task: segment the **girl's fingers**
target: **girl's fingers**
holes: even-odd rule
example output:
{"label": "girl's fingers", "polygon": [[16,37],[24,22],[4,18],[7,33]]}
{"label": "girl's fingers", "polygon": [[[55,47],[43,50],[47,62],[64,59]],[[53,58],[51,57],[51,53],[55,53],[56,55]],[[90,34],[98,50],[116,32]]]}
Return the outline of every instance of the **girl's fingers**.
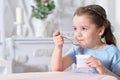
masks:
{"label": "girl's fingers", "polygon": [[55,37],[61,34],[59,33],[61,32],[54,32],[53,35],[53,37]]}
{"label": "girl's fingers", "polygon": [[93,62],[86,64],[90,67],[100,67],[101,66],[100,62],[96,61],[93,61]]}
{"label": "girl's fingers", "polygon": [[90,67],[97,67],[102,66],[102,65],[101,61],[93,57],[90,57],[86,62],[86,64]]}
{"label": "girl's fingers", "polygon": [[96,58],[92,57],[90,57],[86,62],[86,65],[87,63],[88,67],[95,68],[96,68],[96,70],[100,73],[98,74],[103,74],[105,70],[104,66],[100,60]]}
{"label": "girl's fingers", "polygon": [[53,33],[53,37],[54,43],[58,46],[62,46],[64,44],[64,40],[61,34],[59,33],[61,32],[55,32]]}
{"label": "girl's fingers", "polygon": [[57,42],[62,41],[63,41],[63,38],[60,37],[56,38],[56,40]]}
{"label": "girl's fingers", "polygon": [[63,40],[63,38],[61,34],[59,33],[61,32],[54,32],[53,35],[53,39],[56,40]]}
{"label": "girl's fingers", "polygon": [[93,61],[94,61],[94,56],[93,58],[92,56],[88,58],[86,62],[87,64]]}

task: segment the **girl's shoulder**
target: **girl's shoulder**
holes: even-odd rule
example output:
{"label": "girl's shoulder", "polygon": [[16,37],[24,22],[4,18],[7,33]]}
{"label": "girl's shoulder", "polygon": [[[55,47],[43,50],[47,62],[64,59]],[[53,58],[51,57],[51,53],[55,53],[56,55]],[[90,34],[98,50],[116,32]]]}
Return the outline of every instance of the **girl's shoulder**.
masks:
{"label": "girl's shoulder", "polygon": [[114,53],[120,53],[120,51],[115,45],[111,44],[112,45],[109,45],[104,49],[111,54]]}
{"label": "girl's shoulder", "polygon": [[112,45],[108,45],[105,49],[107,50],[114,51],[118,50],[118,49],[115,45],[111,44]]}

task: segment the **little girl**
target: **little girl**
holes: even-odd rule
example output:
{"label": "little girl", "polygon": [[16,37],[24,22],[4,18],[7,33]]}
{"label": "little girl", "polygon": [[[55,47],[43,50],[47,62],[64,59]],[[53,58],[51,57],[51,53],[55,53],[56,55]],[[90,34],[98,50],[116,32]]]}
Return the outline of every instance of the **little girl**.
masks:
{"label": "little girl", "polygon": [[[76,64],[76,59],[75,55],[76,53],[81,55],[90,55],[92,56],[88,58],[86,62],[86,65],[91,68],[96,69],[93,71],[90,70],[91,73],[94,73],[96,71],[99,74],[105,74],[109,75],[114,76],[119,79],[120,79],[119,74],[120,76],[120,52],[116,46],[116,40],[111,30],[111,25],[108,19],[105,11],[101,6],[97,5],[89,5],[87,6],[86,6],[78,8],[74,14],[73,21],[74,35],[76,39],[80,44],[79,46],[73,46],[67,53],[67,54],[62,57],[62,50],[64,42],[64,37],[59,33],[61,32],[55,32],[53,35],[53,39],[55,44],[55,48],[52,56],[52,60],[51,65],[52,71],[62,71],[69,67],[70,65],[74,63]],[[103,40],[102,38],[104,38],[104,42]]]}

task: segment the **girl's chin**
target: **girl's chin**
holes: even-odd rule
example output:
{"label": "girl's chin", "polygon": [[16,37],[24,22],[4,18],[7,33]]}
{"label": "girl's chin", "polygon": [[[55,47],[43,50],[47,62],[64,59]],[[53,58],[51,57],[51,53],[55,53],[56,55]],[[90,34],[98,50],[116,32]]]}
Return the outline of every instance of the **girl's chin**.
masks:
{"label": "girl's chin", "polygon": [[81,47],[86,48],[88,47],[85,45],[80,44]]}
{"label": "girl's chin", "polygon": [[80,43],[80,46],[84,48],[88,48],[88,45]]}

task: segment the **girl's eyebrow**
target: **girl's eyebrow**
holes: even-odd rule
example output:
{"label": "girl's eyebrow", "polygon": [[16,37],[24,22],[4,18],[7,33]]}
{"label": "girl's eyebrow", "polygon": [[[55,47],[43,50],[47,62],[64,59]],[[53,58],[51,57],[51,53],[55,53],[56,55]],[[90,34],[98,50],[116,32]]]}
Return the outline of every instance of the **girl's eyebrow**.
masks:
{"label": "girl's eyebrow", "polygon": [[89,28],[90,26],[85,25],[81,26],[84,27]]}
{"label": "girl's eyebrow", "polygon": [[[81,25],[81,27],[84,27],[89,28],[91,26],[85,25]],[[72,26],[72,28],[77,28],[74,26]]]}
{"label": "girl's eyebrow", "polygon": [[84,26],[88,28],[91,26]]}

